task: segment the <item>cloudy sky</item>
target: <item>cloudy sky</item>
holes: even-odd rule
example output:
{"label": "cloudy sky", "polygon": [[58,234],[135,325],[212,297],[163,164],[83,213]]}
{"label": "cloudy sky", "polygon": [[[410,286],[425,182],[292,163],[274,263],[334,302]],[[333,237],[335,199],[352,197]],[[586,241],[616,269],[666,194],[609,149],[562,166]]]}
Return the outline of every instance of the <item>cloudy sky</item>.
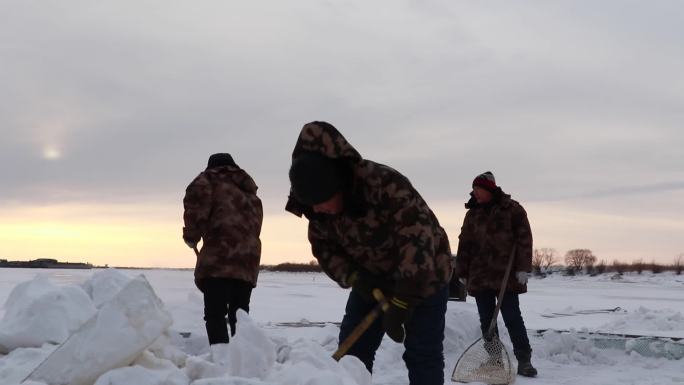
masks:
{"label": "cloudy sky", "polygon": [[632,261],[638,258],[670,263],[684,248],[684,5],[679,1],[404,1],[179,1],[157,0],[103,2],[2,0],[0,10],[0,258],[23,259],[46,257],[113,265],[192,267],[195,258],[181,240],[183,191],[213,152],[228,152],[256,179],[266,212],[263,235],[265,263],[312,260],[305,235],[305,221],[282,211],[288,191],[289,156],[302,124],[322,119],[334,124],[365,157],[393,166],[409,177],[445,226],[455,250],[471,180],[480,172],[492,170],[500,186],[528,209],[537,247],[554,247],[561,255],[571,248],[590,248],[600,259]]}

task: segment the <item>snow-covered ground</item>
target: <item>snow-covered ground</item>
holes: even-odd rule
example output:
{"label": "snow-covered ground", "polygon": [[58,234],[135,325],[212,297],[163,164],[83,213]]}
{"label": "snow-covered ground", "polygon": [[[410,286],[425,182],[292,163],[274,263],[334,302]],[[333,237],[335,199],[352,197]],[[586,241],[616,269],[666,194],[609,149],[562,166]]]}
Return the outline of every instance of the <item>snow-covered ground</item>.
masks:
{"label": "snow-covered ground", "polygon": [[[344,358],[339,365],[327,358],[336,349],[338,328],[332,323],[341,321],[347,293],[321,274],[260,273],[259,286],[253,291],[250,317],[241,316],[238,336],[221,352],[210,353],[202,318],[203,307],[201,293],[194,287],[191,270],[64,270],[0,269],[0,350],[0,384],[13,384],[21,380],[61,342],[114,296],[129,278],[144,274],[174,320],[169,331],[129,367],[112,370],[101,377],[95,384],[251,385],[266,384],[310,385],[329,384],[370,384],[358,360]],[[672,359],[684,356],[684,341],[618,339],[598,335],[593,332],[684,338],[684,277],[666,273],[655,275],[646,273],[642,275],[626,275],[620,279],[611,279],[611,275],[567,277],[553,275],[543,279],[531,278],[528,294],[521,296],[521,305],[533,348],[533,362],[540,371],[537,379],[517,377],[517,384],[547,384],[644,385],[684,384],[684,359]],[[450,302],[447,317],[445,382],[449,382],[450,372],[463,349],[479,336],[475,303],[470,297],[466,303]],[[386,338],[378,352],[372,384],[408,384],[406,370],[401,359],[403,347]],[[324,327],[282,326],[282,322],[330,322]],[[536,331],[549,329],[570,331],[562,333]],[[508,344],[508,336],[504,332],[503,339]],[[505,330],[500,319],[500,330]]]}

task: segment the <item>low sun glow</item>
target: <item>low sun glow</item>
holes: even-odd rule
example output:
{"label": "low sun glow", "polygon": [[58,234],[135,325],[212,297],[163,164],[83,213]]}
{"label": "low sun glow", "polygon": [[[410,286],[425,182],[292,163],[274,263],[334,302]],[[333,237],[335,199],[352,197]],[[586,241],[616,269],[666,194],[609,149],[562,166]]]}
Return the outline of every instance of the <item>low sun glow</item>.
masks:
{"label": "low sun glow", "polygon": [[60,158],[62,154],[58,148],[54,146],[46,146],[43,150],[43,155],[44,159],[49,160],[56,160]]}

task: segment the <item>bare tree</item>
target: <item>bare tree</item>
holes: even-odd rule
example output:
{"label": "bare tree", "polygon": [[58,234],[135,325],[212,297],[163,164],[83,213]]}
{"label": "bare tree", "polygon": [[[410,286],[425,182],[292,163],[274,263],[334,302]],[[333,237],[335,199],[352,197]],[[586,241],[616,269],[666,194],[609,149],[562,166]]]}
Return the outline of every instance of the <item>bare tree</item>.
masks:
{"label": "bare tree", "polygon": [[543,265],[544,270],[548,270],[559,261],[557,260],[556,255],[556,250],[552,248],[541,248],[542,252],[544,256]]}
{"label": "bare tree", "polygon": [[659,264],[653,259],[651,263],[650,270],[651,270],[653,274],[658,274],[662,272],[665,268],[665,266]]}
{"label": "bare tree", "polygon": [[596,273],[601,274],[605,273],[607,269],[607,263],[605,259],[601,259],[596,266]]}
{"label": "bare tree", "polygon": [[675,257],[673,266],[675,271],[677,275],[681,275],[684,270],[684,253]]}
{"label": "bare tree", "polygon": [[588,261],[592,266],[595,262],[596,258],[589,249],[574,249],[568,251],[565,256],[565,262],[568,267],[570,273],[581,272],[582,268],[587,265]]}
{"label": "bare tree", "polygon": [[645,266],[643,261],[642,259],[638,259],[632,262],[632,271],[636,271],[638,274],[642,274],[643,271]]}
{"label": "bare tree", "polygon": [[587,255],[584,262],[584,266],[587,274],[593,274],[594,272],[594,264],[595,264],[597,259],[598,258],[591,254]]}
{"label": "bare tree", "polygon": [[544,260],[544,256],[542,252],[543,248],[542,250],[534,248],[533,252],[532,261],[532,267],[535,274],[540,275],[541,273],[542,268]]}
{"label": "bare tree", "polygon": [[616,259],[616,260],[613,261],[612,267],[614,271],[620,274],[624,273],[627,269],[627,265],[624,263]]}

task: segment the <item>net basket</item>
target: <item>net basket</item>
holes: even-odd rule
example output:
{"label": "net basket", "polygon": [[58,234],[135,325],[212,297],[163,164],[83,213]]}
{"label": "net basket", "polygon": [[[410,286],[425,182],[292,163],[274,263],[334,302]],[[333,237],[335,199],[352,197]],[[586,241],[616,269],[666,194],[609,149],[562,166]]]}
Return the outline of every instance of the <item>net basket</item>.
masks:
{"label": "net basket", "polygon": [[477,382],[489,384],[511,384],[515,379],[515,374],[509,354],[506,348],[497,336],[493,336],[491,340],[479,339],[469,346],[462,354],[457,362],[452,375],[452,381],[466,383],[473,382]]}

